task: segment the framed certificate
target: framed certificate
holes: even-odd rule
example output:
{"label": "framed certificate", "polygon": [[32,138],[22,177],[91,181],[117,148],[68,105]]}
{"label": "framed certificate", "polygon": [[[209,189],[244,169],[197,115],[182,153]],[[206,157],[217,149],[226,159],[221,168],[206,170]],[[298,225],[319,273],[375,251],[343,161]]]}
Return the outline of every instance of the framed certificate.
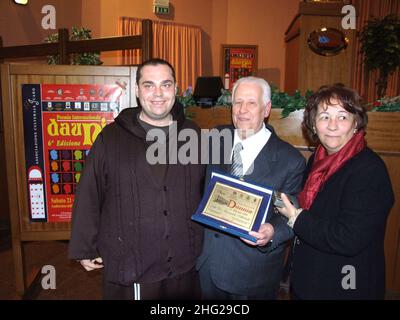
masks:
{"label": "framed certificate", "polygon": [[246,182],[233,177],[214,172],[212,172],[210,182],[205,191],[205,193],[196,212],[192,217],[193,220],[230,234],[256,242],[256,238],[249,235],[249,231],[258,231],[261,224],[265,222],[271,201],[273,190],[268,188]]}

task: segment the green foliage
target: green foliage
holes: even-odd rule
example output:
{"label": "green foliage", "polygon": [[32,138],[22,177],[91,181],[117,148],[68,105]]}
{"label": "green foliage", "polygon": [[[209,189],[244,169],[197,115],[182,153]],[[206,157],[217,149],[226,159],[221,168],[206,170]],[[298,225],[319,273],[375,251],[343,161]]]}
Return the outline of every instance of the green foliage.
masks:
{"label": "green foliage", "polygon": [[378,101],[378,102],[374,104],[376,106],[370,111],[387,112],[391,112],[400,111],[400,96],[396,96],[398,97],[388,98],[386,97],[379,100]]}
{"label": "green foliage", "polygon": [[[90,53],[77,53],[71,55],[71,64],[76,65],[100,65],[103,63],[100,59],[100,52],[92,52]],[[70,35],[70,40],[87,40],[92,38],[91,34],[91,30],[87,29],[83,27],[80,28],[76,27],[72,27]],[[48,64],[60,64],[60,59],[59,55],[54,55],[52,56],[48,56]],[[50,43],[58,42],[58,33],[50,35],[44,39],[45,42]]]}
{"label": "green foliage", "polygon": [[361,33],[361,51],[364,55],[364,63],[366,68],[369,72],[373,70],[379,70],[379,77],[377,82],[378,98],[385,96],[388,76],[396,70],[400,65],[400,18],[394,15],[389,15],[381,19],[375,19],[368,20]]}
{"label": "green foliage", "polygon": [[[307,89],[306,95],[302,96],[299,90],[296,90],[295,94],[292,96],[284,92],[279,92],[276,86],[271,86],[271,98],[272,108],[281,108],[282,112],[281,114],[283,118],[287,117],[290,113],[304,108],[306,104],[307,99],[313,92]],[[232,98],[230,90],[221,89],[221,95],[218,99],[216,105],[219,106],[225,106],[232,107]]]}
{"label": "green foliage", "polygon": [[232,105],[232,100],[231,93],[229,89],[221,89],[221,95],[217,100],[216,105],[219,106],[227,106],[231,107]]}
{"label": "green foliage", "polygon": [[271,86],[271,102],[273,108],[282,108],[282,112],[281,114],[283,118],[287,117],[290,113],[300,109],[304,109],[306,105],[308,97],[313,93],[309,89],[303,97],[298,89],[296,90],[294,95],[290,95],[284,92],[279,92],[276,86]]}
{"label": "green foliage", "polygon": [[176,100],[182,104],[185,108],[189,106],[193,106],[197,104],[196,103],[193,97],[193,89],[190,85],[184,92],[180,93],[179,87],[176,97]]}

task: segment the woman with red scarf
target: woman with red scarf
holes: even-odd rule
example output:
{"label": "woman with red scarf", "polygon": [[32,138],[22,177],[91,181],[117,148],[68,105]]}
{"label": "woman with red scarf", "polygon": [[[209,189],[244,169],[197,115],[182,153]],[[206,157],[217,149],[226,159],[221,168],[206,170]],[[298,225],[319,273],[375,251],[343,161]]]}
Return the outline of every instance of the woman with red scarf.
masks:
{"label": "woman with red scarf", "polygon": [[320,143],[310,158],[306,169],[304,186],[299,196],[300,208],[295,208],[285,195],[281,195],[286,207],[277,209],[288,218],[288,225],[292,227],[296,236],[292,254],[291,290],[293,299],[383,299],[385,291],[385,273],[384,240],[387,215],[394,202],[394,196],[389,176],[385,165],[379,156],[366,146],[365,131],[368,120],[366,110],[361,106],[359,94],[341,85],[322,87],[309,98],[304,114],[303,125],[313,140]]}

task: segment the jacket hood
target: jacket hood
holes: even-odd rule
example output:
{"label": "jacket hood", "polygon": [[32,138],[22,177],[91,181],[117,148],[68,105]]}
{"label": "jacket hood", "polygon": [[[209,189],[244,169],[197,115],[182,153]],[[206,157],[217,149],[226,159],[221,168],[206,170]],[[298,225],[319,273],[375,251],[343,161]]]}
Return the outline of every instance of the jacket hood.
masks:
{"label": "jacket hood", "polygon": [[[146,135],[145,131],[139,123],[137,119],[138,114],[141,112],[142,108],[139,104],[139,106],[134,108],[132,107],[122,110],[119,114],[115,119],[116,124],[129,132],[134,135],[145,139]],[[174,105],[171,110],[171,113],[174,121],[177,121],[177,125],[178,131],[182,126],[185,118],[183,106],[177,101],[175,101]]]}

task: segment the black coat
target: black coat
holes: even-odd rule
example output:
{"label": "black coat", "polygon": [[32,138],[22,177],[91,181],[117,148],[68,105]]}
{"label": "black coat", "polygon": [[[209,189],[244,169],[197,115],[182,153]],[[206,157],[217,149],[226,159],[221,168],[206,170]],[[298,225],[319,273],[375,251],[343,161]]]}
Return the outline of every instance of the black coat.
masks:
{"label": "black coat", "polygon": [[[384,299],[385,285],[385,272],[384,241],[386,222],[389,211],[394,202],[394,197],[390,180],[384,162],[370,148],[366,148],[351,159],[327,181],[318,194],[310,209],[301,213],[294,224],[294,231],[298,238],[295,242],[292,272],[291,277],[292,290],[297,297],[303,299]],[[312,165],[313,156],[308,163],[306,178]]]}
{"label": "black coat", "polygon": [[[195,261],[201,250],[202,236],[202,227],[190,220],[191,216],[196,209],[200,200],[205,167],[198,164],[169,164],[164,179],[156,176],[157,172],[147,161],[146,152],[148,145],[146,141],[146,133],[137,120],[138,108],[128,108],[121,112],[114,122],[104,128],[97,138],[89,154],[78,188],[74,203],[72,219],[72,230],[68,256],[72,259],[92,259],[99,256],[103,258],[105,280],[124,285],[130,285],[134,282],[154,282],[181,274],[193,268]],[[199,128],[192,122],[184,118],[182,109],[176,104],[172,112],[177,123],[178,131],[189,128],[199,133]]]}

